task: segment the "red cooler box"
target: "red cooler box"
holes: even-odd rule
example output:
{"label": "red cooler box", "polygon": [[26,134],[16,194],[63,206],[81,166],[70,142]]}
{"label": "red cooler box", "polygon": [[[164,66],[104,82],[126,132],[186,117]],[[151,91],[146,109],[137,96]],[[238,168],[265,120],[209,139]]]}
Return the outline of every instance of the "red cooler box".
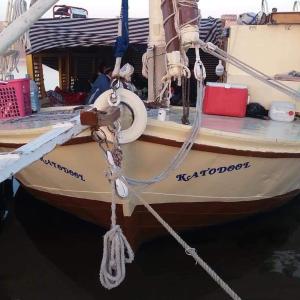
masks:
{"label": "red cooler box", "polygon": [[246,86],[234,84],[224,83],[207,83],[205,90],[205,94],[203,102],[203,112],[206,114],[221,115],[226,116],[241,117],[245,117],[246,113],[246,109],[248,100],[248,90]]}

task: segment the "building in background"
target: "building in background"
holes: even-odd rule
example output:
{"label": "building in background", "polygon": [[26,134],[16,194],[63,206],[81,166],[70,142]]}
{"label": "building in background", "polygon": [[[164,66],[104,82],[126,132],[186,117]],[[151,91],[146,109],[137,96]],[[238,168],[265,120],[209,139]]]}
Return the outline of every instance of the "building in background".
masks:
{"label": "building in background", "polygon": [[221,16],[221,18],[223,22],[225,28],[227,28],[233,25],[236,25],[237,23],[237,15],[233,14],[225,14]]}

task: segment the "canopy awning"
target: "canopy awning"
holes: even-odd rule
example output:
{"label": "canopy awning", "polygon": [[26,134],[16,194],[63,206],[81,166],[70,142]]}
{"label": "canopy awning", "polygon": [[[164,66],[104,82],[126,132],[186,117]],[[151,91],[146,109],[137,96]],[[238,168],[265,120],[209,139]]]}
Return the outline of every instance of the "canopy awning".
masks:
{"label": "canopy awning", "polygon": [[[69,19],[63,18],[65,19],[41,19],[32,26],[30,30],[30,36],[31,48],[27,50],[27,54],[37,53],[47,49],[56,48],[82,47],[99,46],[113,46],[118,33],[118,24],[119,20],[117,18],[111,19]],[[148,41],[149,23],[148,18],[139,18],[137,19],[129,19],[129,34],[130,44],[142,44],[146,45]],[[222,25],[220,19],[207,18],[209,19],[202,19],[200,23],[200,38],[207,42],[218,43],[222,33]]]}

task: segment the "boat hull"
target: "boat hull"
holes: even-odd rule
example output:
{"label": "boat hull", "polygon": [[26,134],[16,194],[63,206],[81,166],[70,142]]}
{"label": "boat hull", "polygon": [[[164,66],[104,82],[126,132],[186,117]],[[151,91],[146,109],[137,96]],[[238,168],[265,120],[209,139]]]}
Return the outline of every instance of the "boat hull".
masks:
{"label": "boat hull", "polygon": [[[278,207],[300,194],[299,184],[300,180],[299,168],[300,160],[297,156],[274,155],[269,157],[264,153],[259,157],[258,153],[238,152],[231,153],[228,149],[202,147],[195,145],[180,168],[172,173],[168,178],[148,188],[141,196],[172,226],[180,231],[223,223],[243,218]],[[107,228],[110,226],[110,218],[111,194],[110,185],[105,175],[107,168],[102,152],[96,143],[86,137],[75,139],[67,145],[58,148],[18,174],[17,178],[32,194],[54,206],[69,212],[83,219]],[[123,146],[124,156],[123,167],[124,173],[130,177],[142,179],[150,178],[160,173],[170,162],[179,149],[175,143],[168,145],[167,141],[155,140],[145,136],[136,142]],[[157,236],[164,233],[164,229],[133,195],[125,199],[117,198],[117,208],[118,222],[122,227],[131,242],[136,246],[143,240]]]}
{"label": "boat hull", "polygon": [[[299,195],[300,189],[289,193],[271,198],[254,201],[219,202],[209,203],[211,202],[180,203],[152,204],[152,207],[159,213],[161,217],[173,227],[176,231],[181,232],[230,222],[243,219],[259,213],[266,212],[281,206]],[[53,206],[68,212],[82,219],[108,229],[110,228],[110,223],[111,207],[110,203],[80,198],[71,197],[63,195],[56,195],[34,189],[27,188],[30,193],[38,199],[42,200]],[[132,246],[136,248],[144,241],[158,237],[168,233],[147,210],[144,206],[138,205],[131,216],[124,216],[123,212],[122,205],[117,205],[117,223],[121,225],[123,231]]]}

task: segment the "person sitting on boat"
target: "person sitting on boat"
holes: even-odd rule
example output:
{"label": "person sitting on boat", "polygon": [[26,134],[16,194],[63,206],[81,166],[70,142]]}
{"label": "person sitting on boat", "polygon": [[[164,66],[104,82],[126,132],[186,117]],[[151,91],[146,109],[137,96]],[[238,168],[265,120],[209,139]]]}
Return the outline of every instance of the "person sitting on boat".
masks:
{"label": "person sitting on boat", "polygon": [[90,92],[86,100],[86,104],[90,105],[94,103],[95,101],[101,94],[110,89],[111,81],[111,77],[113,69],[112,67],[108,66],[107,66],[103,68],[103,73],[100,73],[97,78],[92,84],[92,87]]}
{"label": "person sitting on boat", "polygon": [[104,68],[106,67],[104,63],[102,61],[98,66],[97,68],[97,72],[92,74],[92,75],[89,80],[90,85],[92,88],[93,83],[95,82],[99,75],[103,74],[104,72]]}

